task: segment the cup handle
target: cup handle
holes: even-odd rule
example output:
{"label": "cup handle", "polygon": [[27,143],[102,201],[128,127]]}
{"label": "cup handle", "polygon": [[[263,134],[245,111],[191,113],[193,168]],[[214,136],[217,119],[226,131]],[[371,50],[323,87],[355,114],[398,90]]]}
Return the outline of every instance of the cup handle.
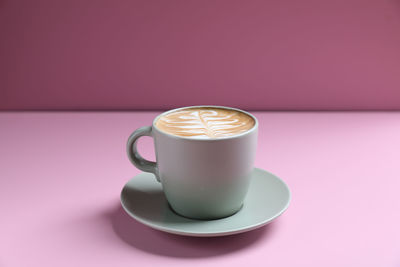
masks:
{"label": "cup handle", "polygon": [[158,182],[160,182],[160,179],[158,174],[158,170],[156,162],[149,161],[143,158],[139,153],[137,149],[137,142],[140,137],[144,136],[148,136],[152,137],[152,126],[146,126],[140,128],[136,130],[129,136],[127,144],[127,151],[128,157],[132,164],[142,171],[149,172],[154,174]]}

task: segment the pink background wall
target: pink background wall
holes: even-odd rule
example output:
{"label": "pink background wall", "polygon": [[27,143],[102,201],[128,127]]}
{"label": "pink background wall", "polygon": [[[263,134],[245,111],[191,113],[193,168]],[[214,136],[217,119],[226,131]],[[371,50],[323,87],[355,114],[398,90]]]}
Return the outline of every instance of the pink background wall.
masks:
{"label": "pink background wall", "polygon": [[292,1],[288,0],[239,0],[103,0],[99,1],[79,0],[67,1],[55,0],[0,0],[0,109],[154,109],[196,104],[216,104],[236,106],[248,109],[400,109],[400,0],[341,0],[337,1],[319,0]]}

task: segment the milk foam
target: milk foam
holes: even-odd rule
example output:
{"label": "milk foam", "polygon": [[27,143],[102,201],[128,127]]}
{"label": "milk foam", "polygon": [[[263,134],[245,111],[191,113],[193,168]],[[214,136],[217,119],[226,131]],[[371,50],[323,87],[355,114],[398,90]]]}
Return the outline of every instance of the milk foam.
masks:
{"label": "milk foam", "polygon": [[189,108],[169,113],[159,118],[156,122],[156,127],[163,131],[174,135],[194,138],[199,139],[207,139],[233,136],[247,131],[254,127],[255,123],[254,119],[245,113],[234,110],[220,108],[206,107],[201,108]]}

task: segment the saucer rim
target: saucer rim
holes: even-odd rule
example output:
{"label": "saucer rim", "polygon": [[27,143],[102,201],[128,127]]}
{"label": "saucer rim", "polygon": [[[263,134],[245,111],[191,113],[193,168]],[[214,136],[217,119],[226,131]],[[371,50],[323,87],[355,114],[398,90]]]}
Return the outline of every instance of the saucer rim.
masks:
{"label": "saucer rim", "polygon": [[[265,221],[260,222],[252,225],[242,227],[238,229],[233,230],[210,232],[203,232],[183,231],[185,230],[180,231],[172,230],[167,228],[161,227],[151,224],[130,212],[125,206],[122,197],[122,193],[126,185],[130,180],[124,185],[121,191],[120,195],[120,199],[121,205],[127,214],[137,221],[153,229],[171,234],[181,235],[181,236],[204,237],[211,237],[233,235],[238,234],[254,230],[270,223],[275,220],[283,214],[288,208],[291,202],[292,196],[290,189],[286,183],[280,178],[274,174],[266,170],[254,166],[254,170],[266,173],[266,174],[271,175],[280,182],[284,186],[288,193],[288,200],[285,206],[276,214],[272,217]],[[198,220],[187,218],[186,219],[195,221],[197,222],[201,221],[208,222],[212,220]],[[222,219],[226,219],[230,217],[237,215],[235,214],[230,216]],[[139,175],[147,172],[142,172],[137,175]]]}

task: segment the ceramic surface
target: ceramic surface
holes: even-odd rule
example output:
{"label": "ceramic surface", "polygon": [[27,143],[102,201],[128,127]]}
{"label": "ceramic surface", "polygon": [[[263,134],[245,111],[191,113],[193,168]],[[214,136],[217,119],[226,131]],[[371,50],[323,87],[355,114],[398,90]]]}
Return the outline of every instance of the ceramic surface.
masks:
{"label": "ceramic surface", "polygon": [[153,174],[147,173],[142,173],[133,178],[126,184],[121,193],[121,202],[123,207],[128,214],[138,221],[152,228],[162,231],[180,235],[197,236],[218,236],[235,234],[252,230],[268,224],[284,212],[288,207],[291,198],[291,194],[289,188],[281,179],[266,171],[255,167],[253,171],[249,190],[242,207],[238,212],[231,216],[225,218],[213,220],[196,220],[183,217],[177,214],[170,208],[162,190],[162,186],[154,178]]}

